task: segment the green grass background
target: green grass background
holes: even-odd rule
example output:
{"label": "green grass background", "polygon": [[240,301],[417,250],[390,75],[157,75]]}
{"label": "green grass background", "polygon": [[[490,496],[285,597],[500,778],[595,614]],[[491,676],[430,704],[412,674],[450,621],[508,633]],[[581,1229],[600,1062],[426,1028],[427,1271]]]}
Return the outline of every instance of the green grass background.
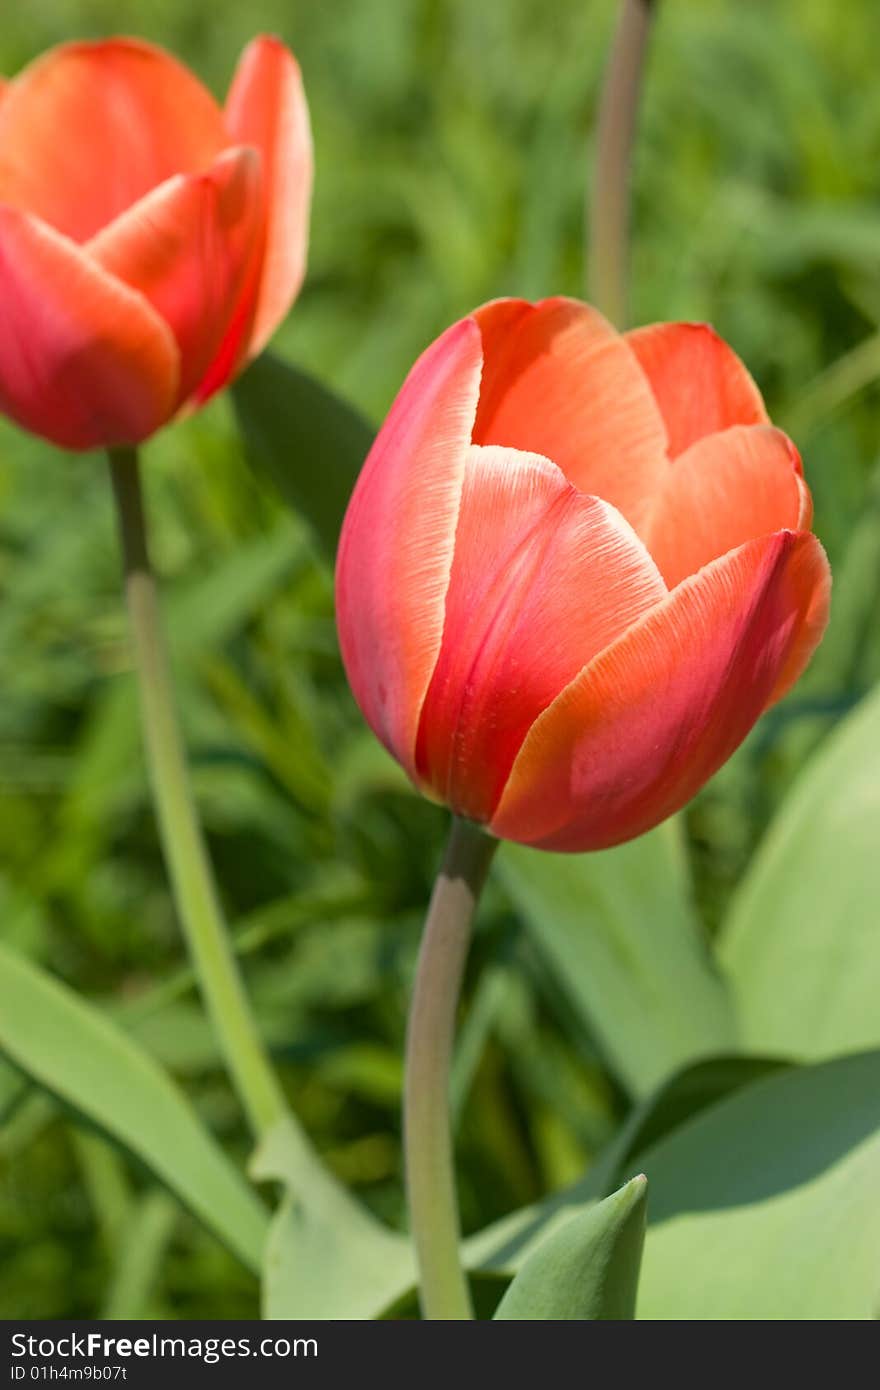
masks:
{"label": "green grass background", "polygon": [[[764,722],[686,816],[697,896],[710,931],[800,761],[880,674],[880,508],[877,473],[880,355],[880,8],[867,0],[661,0],[648,69],[634,190],[633,319],[710,319],[751,365],[773,415],[799,443],[836,579],[835,617],[827,643],[796,694]],[[335,644],[331,581],[304,528],[247,467],[228,400],[158,437],[146,451],[147,484],[196,782],[225,901],[246,948],[246,977],[296,1110],[330,1166],[390,1223],[402,1222],[398,1117],[405,1008],[422,911],[443,838],[444,815],[385,782],[342,677]],[[599,82],[615,10],[610,0],[337,0],[331,3],[209,0],[33,0],[6,13],[0,36],[0,71],[10,74],[54,41],[123,30],[168,44],[222,94],[239,50],[257,29],[280,32],[302,61],[316,137],[317,178],[308,284],[274,346],[380,419],[414,356],[445,324],[494,294],[582,293],[584,196]],[[195,995],[177,975],[184,960],[158,853],[139,749],[107,480],[101,458],[66,456],[0,422],[0,905],[4,938],[125,1019],[185,1085],[208,1123],[243,1160],[248,1141]],[[0,1114],[0,1316],[247,1316],[257,1311],[256,1281],[113,1148],[3,1072]],[[506,982],[476,1049],[460,1125],[463,1218],[470,1229],[577,1176],[615,1126],[626,1104],[591,1038],[496,888],[488,896],[467,988],[487,965],[504,962]],[[134,1270],[119,1257],[137,1211],[147,1250]]]}

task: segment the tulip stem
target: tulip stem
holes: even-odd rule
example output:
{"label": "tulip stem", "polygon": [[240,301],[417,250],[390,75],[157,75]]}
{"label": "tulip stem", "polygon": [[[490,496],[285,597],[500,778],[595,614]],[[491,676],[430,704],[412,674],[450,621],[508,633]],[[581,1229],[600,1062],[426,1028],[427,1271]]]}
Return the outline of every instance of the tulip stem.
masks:
{"label": "tulip stem", "polygon": [[457,1007],[475,910],[497,842],[474,824],[454,817],[445,856],[434,887],[424,929],[409,1017],[406,1054],[404,1121],[406,1179],[411,1228],[417,1251],[423,1317],[434,1320],[462,1320],[474,1318],[469,1288],[460,1257],[460,1228],[457,1203],[450,1116],[450,1075]]}
{"label": "tulip stem", "polygon": [[122,448],[111,450],[109,456],[124,563],[125,585],[139,689],[145,750],[164,853],[175,902],[201,988],[228,1067],[256,1138],[261,1136],[287,1112],[284,1095],[258,1035],[226,929],[192,795],[183,743],[175,709],[169,662],[161,627],[156,586],[149,558],[137,451]]}
{"label": "tulip stem", "polygon": [[588,259],[589,299],[619,328],[626,327],[627,309],[629,194],[631,163],[644,58],[655,0],[622,0],[620,15],[607,70],[599,111],[595,160],[588,220],[589,230]]}

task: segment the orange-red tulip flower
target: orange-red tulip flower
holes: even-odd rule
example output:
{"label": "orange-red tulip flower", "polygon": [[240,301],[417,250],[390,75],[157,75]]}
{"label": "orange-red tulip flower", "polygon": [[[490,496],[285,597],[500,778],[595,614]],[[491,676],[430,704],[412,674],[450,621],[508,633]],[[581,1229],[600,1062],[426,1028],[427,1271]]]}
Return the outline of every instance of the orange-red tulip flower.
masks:
{"label": "orange-red tulip flower", "polygon": [[304,274],[312,171],[308,115],[297,63],[280,41],[263,37],[250,44],[241,57],[224,107],[172,56],[145,42],[128,39],[65,44],[45,54],[0,90],[0,409],[26,428],[70,449],[138,444],[187,404],[198,404],[229,381],[261,348],[293,301]]}
{"label": "orange-red tulip flower", "polygon": [[408,376],[364,466],[345,518],[337,571],[338,620],[344,660],[354,693],[370,726],[419,787],[500,837],[557,850],[597,849],[633,838],[680,808],[734,751],[761,713],[799,678],[827,624],[830,578],[824,551],[810,531],[811,501],[794,444],[769,423],[760,394],[737,356],[705,325],[661,324],[620,335],[593,309],[577,301],[553,299],[534,305],[513,299],[490,303],[450,328],[422,355]]}

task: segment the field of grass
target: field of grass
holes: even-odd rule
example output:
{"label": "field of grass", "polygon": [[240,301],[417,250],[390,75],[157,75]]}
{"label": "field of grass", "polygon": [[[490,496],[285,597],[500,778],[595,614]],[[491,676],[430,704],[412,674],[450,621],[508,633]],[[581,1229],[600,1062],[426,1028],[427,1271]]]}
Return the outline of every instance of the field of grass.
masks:
{"label": "field of grass", "polygon": [[[632,319],[709,319],[749,363],[775,420],[798,442],[836,582],[833,624],[808,676],[687,811],[684,825],[693,890],[707,932],[713,933],[754,849],[803,760],[880,676],[880,85],[880,9],[870,0],[658,0],[635,169]],[[334,632],[331,571],[307,528],[247,459],[229,396],[156,438],[145,450],[146,485],[198,798],[255,1006],[295,1110],[331,1169],[392,1226],[403,1222],[399,1120],[402,1036],[420,922],[446,829],[443,811],[413,798],[365,730],[343,678]],[[598,88],[616,7],[608,0],[336,0],[332,3],[213,0],[35,0],[6,14],[0,39],[0,72],[11,74],[52,42],[122,30],[165,43],[222,93],[241,46],[257,30],[278,31],[301,59],[315,130],[317,175],[308,281],[273,350],[322,379],[378,423],[417,352],[451,320],[496,294],[584,293],[584,200]],[[100,457],[63,455],[0,421],[0,904],[4,940],[106,1008],[177,1077],[232,1156],[244,1161],[249,1141],[190,978],[161,863],[142,761],[106,465]],[[124,1153],[5,1067],[0,1088],[0,1317],[255,1316],[257,1280]],[[467,1020],[456,1078],[463,1222],[468,1230],[571,1181],[587,1167],[630,1104],[629,1085],[542,940],[514,909],[502,875],[487,894],[467,983]],[[315,457],[290,457],[291,470],[317,470]]]}

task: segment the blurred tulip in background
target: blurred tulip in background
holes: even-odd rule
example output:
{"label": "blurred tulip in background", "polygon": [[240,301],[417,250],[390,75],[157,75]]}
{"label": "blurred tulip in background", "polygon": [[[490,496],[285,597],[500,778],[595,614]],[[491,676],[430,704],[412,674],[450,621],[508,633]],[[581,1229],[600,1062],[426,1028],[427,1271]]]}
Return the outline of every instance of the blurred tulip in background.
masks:
{"label": "blurred tulip in background", "polygon": [[223,111],[191,72],[161,48],[133,39],[65,43],[43,55],[3,88],[0,109],[0,408],[23,427],[69,449],[132,445],[145,440],[184,406],[199,404],[227,383],[258,352],[290,307],[304,275],[312,174],[309,118],[297,63],[282,43],[266,36],[250,43],[240,59]]}

